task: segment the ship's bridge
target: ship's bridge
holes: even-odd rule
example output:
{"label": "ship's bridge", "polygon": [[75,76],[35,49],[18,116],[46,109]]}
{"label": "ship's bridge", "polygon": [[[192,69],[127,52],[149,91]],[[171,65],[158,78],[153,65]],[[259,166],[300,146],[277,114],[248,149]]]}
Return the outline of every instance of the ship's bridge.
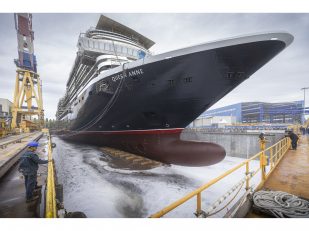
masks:
{"label": "ship's bridge", "polygon": [[77,47],[78,47],[80,53],[82,53],[91,57],[96,56],[100,54],[105,54],[121,56],[127,57],[131,60],[136,60],[144,57],[151,54],[148,50],[139,43],[123,35],[102,30],[90,29],[84,34],[80,34]]}
{"label": "ship's bridge", "polygon": [[96,27],[97,30],[102,30],[110,32],[116,34],[124,36],[129,39],[135,41],[140,44],[146,49],[150,49],[155,43],[153,41],[142,35],[130,28],[103,15],[101,15]]}

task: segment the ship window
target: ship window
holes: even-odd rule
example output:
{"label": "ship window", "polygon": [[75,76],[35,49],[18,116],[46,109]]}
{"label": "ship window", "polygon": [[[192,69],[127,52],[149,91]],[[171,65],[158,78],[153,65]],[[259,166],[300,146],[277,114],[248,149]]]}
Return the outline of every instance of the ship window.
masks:
{"label": "ship window", "polygon": [[128,54],[132,55],[133,54],[133,50],[130,48],[128,48]]}
{"label": "ship window", "polygon": [[82,97],[82,100],[84,100],[84,97]]}
{"label": "ship window", "polygon": [[234,75],[234,72],[227,72],[227,77],[228,79],[232,79]]}
{"label": "ship window", "polygon": [[188,77],[184,78],[185,83],[189,83],[192,82],[192,77]]}
{"label": "ship window", "polygon": [[121,46],[117,45],[116,48],[117,46],[117,52],[121,52]]}
{"label": "ship window", "polygon": [[168,80],[169,85],[170,87],[174,87],[175,85],[175,80]]}

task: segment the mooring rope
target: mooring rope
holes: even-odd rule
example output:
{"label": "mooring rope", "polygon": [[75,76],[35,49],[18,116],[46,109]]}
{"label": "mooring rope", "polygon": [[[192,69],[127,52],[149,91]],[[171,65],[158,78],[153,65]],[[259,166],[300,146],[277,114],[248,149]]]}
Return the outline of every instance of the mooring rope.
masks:
{"label": "mooring rope", "polygon": [[309,202],[294,195],[285,192],[279,191],[268,191],[262,190],[254,193],[253,196],[254,207],[259,210],[279,218],[309,218]]}

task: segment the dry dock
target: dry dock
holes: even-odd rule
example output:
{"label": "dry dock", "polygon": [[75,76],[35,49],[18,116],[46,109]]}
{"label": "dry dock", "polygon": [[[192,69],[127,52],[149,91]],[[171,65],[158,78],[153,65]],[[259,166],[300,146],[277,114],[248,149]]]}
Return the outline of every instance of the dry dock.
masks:
{"label": "dry dock", "polygon": [[[278,165],[266,181],[263,187],[265,189],[269,189],[275,191],[283,191],[297,196],[305,199],[309,200],[309,144],[309,136],[302,136],[299,142],[297,150],[289,150],[282,159]],[[251,210],[246,217],[249,218],[260,218],[265,216],[261,214],[258,214]]]}

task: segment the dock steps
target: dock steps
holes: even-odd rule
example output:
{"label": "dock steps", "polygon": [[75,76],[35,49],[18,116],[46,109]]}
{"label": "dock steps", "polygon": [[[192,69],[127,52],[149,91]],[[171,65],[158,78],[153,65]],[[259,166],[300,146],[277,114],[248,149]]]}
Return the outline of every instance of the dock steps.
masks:
{"label": "dock steps", "polygon": [[114,158],[116,158],[126,162],[129,165],[137,167],[148,168],[155,168],[164,165],[163,163],[153,160],[131,153],[116,149],[108,147],[103,147],[99,149],[104,152],[106,154]]}

